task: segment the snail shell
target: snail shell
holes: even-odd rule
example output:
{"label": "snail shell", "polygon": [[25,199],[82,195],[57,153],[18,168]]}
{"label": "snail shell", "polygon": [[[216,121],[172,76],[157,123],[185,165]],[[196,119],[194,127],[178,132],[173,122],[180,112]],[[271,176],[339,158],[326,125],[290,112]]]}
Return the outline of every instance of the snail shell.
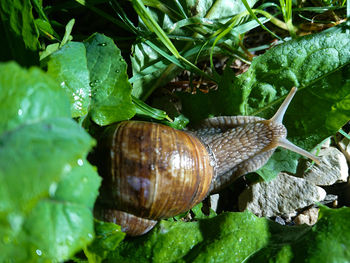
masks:
{"label": "snail shell", "polygon": [[[125,121],[113,126],[109,127],[105,134],[105,150],[109,153],[107,157],[109,164],[110,170],[104,178],[104,188],[101,192],[106,194],[103,198],[103,207],[114,207],[121,211],[127,211],[136,217],[150,219],[159,219],[172,217],[188,210],[200,202],[207,196],[214,174],[214,165],[205,145],[195,136],[187,132],[176,130],[165,125],[148,122],[134,121]],[[104,219],[112,220],[124,226],[124,230],[130,235],[140,234],[126,230],[130,225],[126,222],[122,223],[127,215],[111,215],[111,211],[105,209]]]}

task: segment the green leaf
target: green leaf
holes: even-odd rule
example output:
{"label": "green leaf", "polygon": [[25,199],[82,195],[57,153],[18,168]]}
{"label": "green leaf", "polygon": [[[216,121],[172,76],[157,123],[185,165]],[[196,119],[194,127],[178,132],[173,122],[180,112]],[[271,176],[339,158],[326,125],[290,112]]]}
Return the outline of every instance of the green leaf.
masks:
{"label": "green leaf", "polygon": [[94,34],[83,43],[79,42],[69,42],[57,50],[57,46],[50,45],[41,58],[47,60],[48,72],[61,86],[65,90],[69,97],[71,102],[72,117],[86,117],[89,112],[93,121],[101,126],[110,124],[119,121],[129,119],[135,115],[135,107],[131,99],[131,86],[127,79],[126,69],[127,65],[121,55],[120,51],[111,39],[101,34]]}
{"label": "green leaf", "polygon": [[54,30],[49,22],[43,19],[36,19],[35,22],[36,27],[37,27],[41,34],[50,39],[50,40],[57,39],[58,39],[57,33]]}
{"label": "green leaf", "polygon": [[278,148],[273,155],[264,166],[257,170],[256,173],[266,181],[270,181],[276,177],[278,173],[275,171],[288,171],[295,172],[297,168],[298,163],[297,159],[298,155],[288,150],[282,148]]}
{"label": "green leaf", "polygon": [[64,261],[93,240],[93,218],[91,209],[98,193],[100,181],[96,171],[86,161],[86,155],[95,142],[79,125],[70,118],[69,102],[63,90],[46,74],[37,68],[25,70],[13,63],[0,64],[0,98],[3,114],[1,119],[0,148],[0,237],[0,262],[39,262]]}
{"label": "green leaf", "polygon": [[128,119],[134,116],[135,112],[135,108],[131,99],[131,85],[129,84],[126,72],[127,65],[121,55],[120,51],[113,42],[113,40],[101,34],[94,34],[84,42],[86,48],[88,68],[90,73],[91,99],[92,97],[90,114],[95,122],[100,125],[107,125],[119,121]]}
{"label": "green leaf", "polygon": [[71,36],[71,32],[73,28],[75,21],[75,19],[71,19],[67,24],[65,28],[65,33],[63,37],[61,44],[60,42],[60,47],[64,46],[67,43],[72,40],[73,37]]}
{"label": "green leaf", "polygon": [[[302,89],[307,87],[310,92],[316,83],[321,94],[321,98],[328,94],[324,91],[328,88],[322,85],[329,80],[331,74],[336,72],[340,73],[344,66],[348,65],[350,61],[350,49],[348,44],[350,40],[349,34],[338,32],[330,33],[325,32],[300,38],[296,40],[287,42],[271,49],[264,54],[254,59],[250,68],[247,72],[239,76],[235,84],[249,91],[242,95],[242,102],[237,107],[241,114],[249,114],[261,111],[262,106],[269,106],[278,102],[279,97],[288,92],[292,86],[302,87],[297,94],[304,93]],[[344,88],[342,88],[334,95],[339,97],[339,92],[345,93]],[[261,94],[259,99],[258,94]]]}
{"label": "green leaf", "polygon": [[0,109],[2,113],[0,117],[0,134],[7,130],[11,130],[21,124],[26,124],[38,122],[44,119],[54,117],[70,117],[69,102],[65,96],[64,92],[60,88],[53,80],[39,69],[37,68],[32,68],[26,71],[13,62],[8,63],[0,63]]}
{"label": "green leaf", "polygon": [[65,176],[63,178],[59,183],[53,197],[54,200],[75,203],[86,207],[92,210],[95,200],[98,195],[98,189],[101,182],[101,178],[97,176],[91,176],[96,174],[96,168],[89,164],[86,159],[78,159],[77,162],[78,166],[72,168],[70,172]]}
{"label": "green leaf", "polygon": [[188,118],[187,118],[183,115],[182,114],[180,115],[176,117],[175,117],[174,121],[170,122],[165,122],[166,124],[167,125],[173,128],[181,130],[185,129],[185,128],[189,122]]}
{"label": "green leaf", "polygon": [[[317,143],[329,136],[333,134],[349,120],[350,114],[350,110],[348,102],[350,97],[349,96],[350,80],[349,76],[350,70],[350,65],[348,64],[342,68],[340,67],[325,78],[319,80],[317,83],[310,85],[310,87],[304,90],[297,96],[296,95],[295,103],[291,105],[289,113],[286,118],[285,124],[287,127],[296,127],[289,132],[289,135],[297,142],[304,147],[310,149]],[[307,141],[303,141],[304,137],[309,139]],[[350,62],[350,58],[348,58],[348,63]],[[347,35],[349,40],[350,35]]]}
{"label": "green leaf", "polygon": [[47,71],[61,86],[63,88],[70,99],[71,105],[71,111],[72,117],[79,117],[87,114],[90,101],[90,88],[89,84],[90,82],[89,73],[87,65],[86,52],[84,44],[77,42],[70,42],[51,54],[47,63],[48,70]]}
{"label": "green leaf", "polygon": [[26,239],[20,241],[28,242],[23,249],[27,249],[28,257],[26,262],[31,261],[36,262],[42,260],[62,261],[67,259],[82,248],[92,241],[94,236],[93,221],[93,216],[91,210],[86,207],[74,203],[64,202],[57,202],[53,200],[42,200],[37,205],[30,213],[23,226],[23,230],[28,236],[21,235],[19,236]]}
{"label": "green leaf", "polygon": [[53,53],[59,49],[60,45],[60,43],[56,43],[48,45],[44,51],[42,52],[41,52],[40,56],[40,60],[43,65],[46,66],[46,64],[45,64],[48,57]]}
{"label": "green leaf", "polygon": [[[70,171],[71,167],[77,166],[78,159],[84,158],[84,154],[93,146],[94,142],[88,135],[71,120],[67,118],[57,118],[44,120],[35,124],[23,125],[19,128],[7,133],[3,133],[0,139],[1,144],[0,153],[1,158],[2,186],[4,189],[1,193],[1,211],[5,211],[9,212],[13,210],[19,209],[24,212],[30,210],[37,200],[47,194],[52,183],[57,182],[66,173]],[[20,179],[22,180],[21,184],[15,183]],[[28,174],[32,176],[25,176]]]}
{"label": "green leaf", "polygon": [[123,240],[126,234],[121,231],[121,227],[113,223],[111,223],[95,220],[95,238],[92,244],[89,245],[87,249],[84,250],[85,254],[90,262],[102,262],[103,259],[105,259],[108,253],[115,250],[122,240]]}
{"label": "green leaf", "polygon": [[348,249],[350,242],[349,224],[350,208],[332,209],[321,207],[319,221],[312,227],[306,225],[298,226],[284,226],[264,218],[259,218],[249,212],[237,213],[224,213],[212,218],[200,220],[196,222],[179,222],[161,221],[156,228],[146,235],[136,238],[124,240],[115,251],[109,252],[106,262],[208,262],[319,262],[347,262],[350,257]]}
{"label": "green leaf", "polygon": [[265,246],[268,242],[269,235],[267,221],[256,217],[248,212],[243,213],[225,213],[213,218],[202,220],[195,222],[175,222],[161,221],[159,225],[150,233],[144,236],[130,240],[126,240],[120,244],[117,250],[113,252],[108,256],[109,262],[196,262],[242,262],[247,256]]}
{"label": "green leaf", "polygon": [[[299,249],[298,258],[302,259],[305,255],[310,258],[310,261],[319,262],[345,262],[350,260],[350,253],[349,249],[350,243],[350,234],[348,230],[350,228],[350,224],[348,219],[350,215],[350,209],[347,207],[336,209],[332,209],[325,207],[320,210],[319,221],[312,229],[305,238],[295,244],[294,245]],[[311,247],[306,246],[311,243]]]}
{"label": "green leaf", "polygon": [[209,213],[208,215],[203,212],[203,204],[202,202],[192,208],[191,210],[194,215],[194,219],[196,220],[201,219],[211,218],[217,216],[216,212],[209,208]]}
{"label": "green leaf", "polygon": [[[23,125],[13,131],[4,133],[0,138],[0,219],[0,228],[1,236],[5,235],[8,241],[4,244],[0,243],[1,250],[5,258],[11,258],[20,260],[20,255],[24,254],[28,256],[32,254],[32,245],[44,252],[47,257],[62,260],[77,251],[77,247],[66,242],[65,244],[47,243],[49,239],[55,240],[55,236],[59,235],[64,239],[78,243],[80,248],[82,243],[86,244],[92,238],[87,236],[87,228],[89,233],[93,233],[92,226],[92,215],[90,209],[97,194],[99,180],[95,171],[90,168],[79,167],[86,154],[93,144],[92,138],[80,127],[74,122],[67,118],[57,118],[44,120],[35,124]],[[60,229],[59,233],[55,230],[56,226],[48,227],[46,222],[51,216],[51,208],[44,210],[38,208],[45,198],[51,198],[56,201],[50,204],[55,205],[61,202],[63,207],[58,209],[72,209],[64,205],[79,207],[76,212],[73,208],[70,213],[79,213],[71,218],[67,225],[76,225],[76,235],[72,235],[69,229]],[[76,186],[72,184],[70,190],[61,191],[60,181],[67,176],[82,178],[84,185]],[[13,253],[10,248],[18,242],[21,251],[19,255]],[[45,251],[55,249],[56,246],[64,246],[65,253],[51,252]],[[30,225],[26,236],[22,233],[26,223]],[[38,242],[34,236],[42,232],[43,236]],[[76,195],[80,188],[84,195]],[[67,188],[67,183],[63,179],[63,185]],[[54,192],[58,190],[56,198]],[[35,220],[30,218],[34,216]]]}
{"label": "green leaf", "polygon": [[39,60],[38,52],[39,46],[38,37],[39,35],[36,28],[32,12],[32,6],[30,1],[20,0],[2,0],[0,6],[0,35],[2,36],[2,40],[0,43],[0,61],[16,60],[19,63],[24,66],[28,66],[38,64]]}

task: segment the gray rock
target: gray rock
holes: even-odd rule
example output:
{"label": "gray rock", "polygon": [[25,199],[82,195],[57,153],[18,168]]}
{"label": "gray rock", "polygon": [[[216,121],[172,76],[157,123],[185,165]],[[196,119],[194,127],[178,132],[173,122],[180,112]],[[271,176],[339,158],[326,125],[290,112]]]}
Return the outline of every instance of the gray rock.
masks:
{"label": "gray rock", "polygon": [[349,175],[347,162],[345,157],[339,150],[334,147],[328,147],[330,148],[321,149],[319,155],[321,163],[319,165],[313,164],[309,160],[300,164],[298,171],[297,176],[303,178],[308,181],[320,186],[331,185],[335,183],[342,182],[346,182]]}
{"label": "gray rock", "polygon": [[239,197],[239,209],[242,211],[247,209],[257,215],[269,217],[283,215],[293,214],[297,210],[308,206],[324,199],[326,195],[325,190],[301,178],[294,177],[284,173],[280,173],[275,179],[269,182],[260,182],[253,185],[242,193]]}

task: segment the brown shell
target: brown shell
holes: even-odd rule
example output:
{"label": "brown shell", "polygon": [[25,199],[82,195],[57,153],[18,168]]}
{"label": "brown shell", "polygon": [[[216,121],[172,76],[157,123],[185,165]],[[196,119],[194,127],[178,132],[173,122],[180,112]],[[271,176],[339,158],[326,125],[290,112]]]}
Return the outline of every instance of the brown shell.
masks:
{"label": "brown shell", "polygon": [[123,212],[118,210],[99,207],[98,214],[95,214],[99,219],[105,221],[112,222],[121,226],[121,230],[126,233],[130,236],[137,236],[145,234],[149,231],[156,225],[158,221],[137,217],[129,213]]}
{"label": "brown shell", "polygon": [[158,219],[171,217],[190,209],[205,198],[208,192],[215,169],[210,164],[210,157],[205,146],[197,138],[190,134],[164,125],[149,122],[127,121],[119,124],[114,128],[110,138],[111,147],[110,154],[110,178],[108,179],[114,202],[113,206],[122,211],[126,211],[142,218]]}

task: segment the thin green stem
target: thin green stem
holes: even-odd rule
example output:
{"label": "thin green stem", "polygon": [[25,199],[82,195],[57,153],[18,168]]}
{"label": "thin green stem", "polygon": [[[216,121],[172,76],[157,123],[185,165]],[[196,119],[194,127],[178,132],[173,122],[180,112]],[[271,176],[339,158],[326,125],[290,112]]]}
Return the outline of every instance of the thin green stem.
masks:
{"label": "thin green stem", "polygon": [[[254,12],[259,13],[269,19],[271,20],[269,21],[282,29],[287,30],[289,30],[288,25],[284,22],[267,12],[263,10],[257,9],[252,9]],[[293,25],[292,26],[294,28],[292,28],[295,32],[297,29],[298,28]]]}
{"label": "thin green stem", "polygon": [[263,29],[267,31],[272,35],[278,39],[281,40],[281,38],[273,32],[270,30],[258,19],[246,0],[242,0],[243,3],[249,13],[260,25]]}
{"label": "thin green stem", "polygon": [[296,31],[292,23],[292,0],[280,0],[280,4],[284,20],[286,24],[291,36],[294,38],[296,37]]}

